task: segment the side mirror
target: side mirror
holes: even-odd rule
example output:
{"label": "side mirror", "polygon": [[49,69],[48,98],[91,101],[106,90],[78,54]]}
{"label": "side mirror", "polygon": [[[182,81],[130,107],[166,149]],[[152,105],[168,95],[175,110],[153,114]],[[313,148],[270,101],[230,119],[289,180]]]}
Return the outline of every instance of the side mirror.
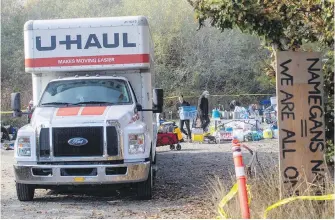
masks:
{"label": "side mirror", "polygon": [[163,89],[159,89],[157,88],[153,90],[153,103],[154,107],[153,105],[154,111],[152,112],[157,113],[162,113],[163,109],[164,100],[164,96]]}
{"label": "side mirror", "polygon": [[21,104],[20,93],[12,93],[11,96],[11,107],[14,112],[14,114],[13,112],[14,117],[20,117],[22,115],[21,108]]}
{"label": "side mirror", "polygon": [[141,104],[137,103],[136,106],[137,111],[142,111],[142,109],[143,109]]}

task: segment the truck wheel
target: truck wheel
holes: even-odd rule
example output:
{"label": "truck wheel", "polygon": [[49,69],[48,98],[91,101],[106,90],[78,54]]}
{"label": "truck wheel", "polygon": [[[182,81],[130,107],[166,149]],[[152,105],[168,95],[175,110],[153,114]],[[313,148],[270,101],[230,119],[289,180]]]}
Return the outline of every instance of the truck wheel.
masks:
{"label": "truck wheel", "polygon": [[149,174],[147,180],[143,182],[138,183],[137,188],[137,198],[140,200],[151,200],[152,198],[152,194],[153,178],[153,174],[152,165],[150,164]]}
{"label": "truck wheel", "polygon": [[154,186],[155,184],[157,173],[157,151],[154,158],[154,159],[152,163],[152,169],[153,181],[152,185]]}
{"label": "truck wheel", "polygon": [[32,201],[34,197],[34,195],[35,189],[33,185],[24,184],[18,183],[16,183],[16,187],[17,195],[19,201]]}

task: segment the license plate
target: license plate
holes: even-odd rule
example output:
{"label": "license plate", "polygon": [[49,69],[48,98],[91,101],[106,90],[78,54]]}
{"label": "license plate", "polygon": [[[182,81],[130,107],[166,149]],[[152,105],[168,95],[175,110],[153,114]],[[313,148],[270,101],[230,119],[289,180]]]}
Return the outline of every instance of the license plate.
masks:
{"label": "license plate", "polygon": [[74,181],[77,182],[84,182],[85,180],[85,178],[83,177],[74,177]]}

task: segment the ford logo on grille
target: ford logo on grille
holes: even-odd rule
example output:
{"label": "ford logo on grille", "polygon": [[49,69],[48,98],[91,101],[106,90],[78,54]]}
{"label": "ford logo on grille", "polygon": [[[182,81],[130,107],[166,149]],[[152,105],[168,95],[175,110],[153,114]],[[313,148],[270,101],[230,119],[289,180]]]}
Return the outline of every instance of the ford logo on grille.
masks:
{"label": "ford logo on grille", "polygon": [[72,138],[68,140],[68,144],[74,146],[82,146],[87,144],[88,142],[88,140],[84,138],[78,137],[74,137],[76,138]]}

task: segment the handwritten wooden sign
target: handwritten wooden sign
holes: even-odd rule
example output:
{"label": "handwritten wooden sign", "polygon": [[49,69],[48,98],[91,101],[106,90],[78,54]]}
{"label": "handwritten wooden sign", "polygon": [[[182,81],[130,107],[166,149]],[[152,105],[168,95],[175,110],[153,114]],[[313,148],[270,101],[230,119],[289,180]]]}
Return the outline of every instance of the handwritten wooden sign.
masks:
{"label": "handwritten wooden sign", "polygon": [[[279,136],[280,158],[281,196],[302,195],[307,188],[311,189],[323,181],[326,171],[326,165],[324,159],[325,144],[323,96],[323,79],[320,53],[298,52],[277,52],[276,56],[277,62],[277,71],[276,75],[277,83],[277,94],[278,116]],[[321,194],[321,191],[316,191],[316,194]]]}

